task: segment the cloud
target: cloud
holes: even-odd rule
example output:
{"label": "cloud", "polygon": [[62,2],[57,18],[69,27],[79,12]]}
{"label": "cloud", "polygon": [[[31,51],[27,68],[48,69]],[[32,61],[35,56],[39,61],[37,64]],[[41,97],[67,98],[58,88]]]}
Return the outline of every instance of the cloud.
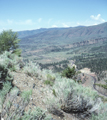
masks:
{"label": "cloud", "polygon": [[9,20],[8,18],[7,22],[8,24],[12,24],[13,22],[13,20]]}
{"label": "cloud", "polygon": [[90,18],[96,21],[102,22],[106,22],[105,21],[102,17],[101,19],[101,14],[96,15],[98,16],[91,15]]}
{"label": "cloud", "polygon": [[27,19],[27,20],[15,22],[15,24],[22,25],[31,25],[35,24],[31,19]]}
{"label": "cloud", "polygon": [[39,24],[42,20],[42,18],[39,18],[38,20]]}
{"label": "cloud", "polygon": [[56,25],[52,25],[52,27],[59,27]]}
{"label": "cloud", "polygon": [[78,21],[77,24],[77,25],[81,25]]}
{"label": "cloud", "polygon": [[68,24],[62,23],[63,27],[71,27],[67,25]]}
{"label": "cloud", "polygon": [[33,24],[32,20],[30,19],[29,19],[25,21],[25,24],[29,25]]}
{"label": "cloud", "polygon": [[53,19],[49,19],[48,22],[49,25],[50,23],[52,20]]}

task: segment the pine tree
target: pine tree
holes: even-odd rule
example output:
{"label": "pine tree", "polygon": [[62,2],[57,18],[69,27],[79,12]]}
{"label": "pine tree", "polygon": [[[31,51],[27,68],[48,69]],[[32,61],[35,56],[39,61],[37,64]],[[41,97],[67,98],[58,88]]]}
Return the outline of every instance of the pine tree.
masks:
{"label": "pine tree", "polygon": [[13,30],[6,30],[8,31],[3,31],[0,35],[0,54],[1,54],[5,51],[11,51],[13,53],[17,54],[19,57],[21,54],[21,49],[19,49],[19,45],[18,44],[20,40],[19,38],[18,40],[17,33],[13,32],[11,31]]}

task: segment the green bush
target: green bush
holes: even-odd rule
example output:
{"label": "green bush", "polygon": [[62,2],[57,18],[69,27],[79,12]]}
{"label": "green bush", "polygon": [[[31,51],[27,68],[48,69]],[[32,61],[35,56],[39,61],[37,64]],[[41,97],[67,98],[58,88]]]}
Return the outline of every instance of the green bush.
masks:
{"label": "green bush", "polygon": [[13,79],[12,75],[10,73],[8,67],[7,69],[5,65],[1,65],[0,63],[0,81],[4,82],[7,81],[12,81]]}
{"label": "green bush", "polygon": [[19,43],[20,40],[18,39],[17,34],[17,33],[11,31],[13,30],[7,30],[9,31],[3,31],[0,35],[0,51],[1,55],[4,51],[12,51],[12,53],[14,53],[19,56],[21,55],[21,50],[17,48],[19,48],[18,42]]}
{"label": "green bush", "polygon": [[51,120],[52,118],[52,117],[48,115],[47,116],[45,112],[47,111],[43,111],[41,108],[37,107],[36,109],[35,107],[35,110],[31,112],[30,109],[26,114],[25,112],[24,116],[21,116],[23,117],[19,120]]}
{"label": "green bush", "polygon": [[53,86],[54,83],[53,82],[49,80],[45,80],[44,83],[44,84],[48,85]]}
{"label": "green bush", "polygon": [[6,94],[9,92],[12,87],[10,82],[6,81],[8,82],[3,83],[3,88],[4,89],[0,90],[0,95],[1,101],[0,102],[2,103],[0,103],[2,106],[5,99]]}
{"label": "green bush", "polygon": [[[4,66],[5,66],[5,68],[12,70],[10,71],[15,71],[21,69],[19,68],[23,68],[24,64],[24,61],[23,63],[22,58],[17,56],[18,55],[13,54],[10,52],[5,51],[4,53],[0,55],[0,64]],[[22,64],[23,64],[23,65],[22,66]]]}
{"label": "green bush", "polygon": [[23,91],[21,94],[22,97],[24,101],[29,101],[30,98],[32,94],[32,90],[28,90],[30,91]]}
{"label": "green bush", "polygon": [[105,84],[100,84],[102,83],[98,84],[94,84],[105,89],[107,89],[107,83]]}
{"label": "green bush", "polygon": [[38,76],[41,72],[40,68],[39,67],[36,63],[30,62],[26,63],[26,65],[24,67],[24,72],[28,75],[32,77],[34,77],[32,76],[38,77]]}
{"label": "green bush", "polygon": [[12,81],[13,79],[12,74],[11,76],[11,71],[15,71],[20,70],[20,66],[23,66],[21,65],[22,63],[22,59],[16,55],[6,51],[4,53],[0,55],[0,81],[4,82],[7,81]]}
{"label": "green bush", "polygon": [[71,68],[69,67],[65,69],[62,73],[62,75],[63,77],[72,78],[76,73],[75,67]]}
{"label": "green bush", "polygon": [[46,84],[52,86],[53,86],[55,80],[55,76],[53,76],[48,73],[47,76],[47,80],[45,80],[44,84]]}
{"label": "green bush", "polygon": [[47,80],[53,81],[54,83],[55,79],[55,76],[53,76],[49,74],[47,74]]}

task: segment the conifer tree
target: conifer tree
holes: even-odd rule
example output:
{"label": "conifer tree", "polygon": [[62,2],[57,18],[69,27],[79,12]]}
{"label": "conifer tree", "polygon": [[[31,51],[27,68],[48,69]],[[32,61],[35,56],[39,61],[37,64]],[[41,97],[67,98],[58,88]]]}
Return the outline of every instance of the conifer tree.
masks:
{"label": "conifer tree", "polygon": [[11,51],[13,53],[17,54],[19,57],[21,54],[21,49],[19,49],[19,45],[18,44],[20,40],[21,39],[18,39],[17,33],[13,32],[11,31],[13,30],[6,30],[8,31],[3,31],[0,35],[0,54],[1,54],[5,51]]}

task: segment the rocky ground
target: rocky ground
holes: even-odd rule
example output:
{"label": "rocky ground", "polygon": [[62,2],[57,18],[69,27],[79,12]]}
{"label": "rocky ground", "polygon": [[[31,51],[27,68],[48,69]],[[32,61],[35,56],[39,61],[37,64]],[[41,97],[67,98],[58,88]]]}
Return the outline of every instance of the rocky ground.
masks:
{"label": "rocky ground", "polygon": [[[29,76],[26,74],[22,72],[14,72],[12,73],[14,77],[13,83],[15,87],[16,86],[19,90],[21,92],[23,91],[32,90],[32,96],[31,96],[29,104],[25,107],[25,109],[27,112],[30,108],[30,110],[34,110],[35,107],[39,107],[43,109],[43,110],[47,110],[47,106],[45,102],[46,102],[47,92],[49,91],[46,91],[46,87],[50,87],[46,85],[45,85],[43,80],[38,78]],[[93,86],[94,82],[91,75],[95,75],[89,72],[89,70],[83,71],[82,72],[84,73],[81,73],[80,78],[82,82],[83,87],[92,87],[90,88],[94,89]],[[54,115],[50,113],[47,111],[46,113],[51,115],[54,120],[80,120],[80,119],[75,117],[75,115],[66,113],[62,111],[61,112],[63,113],[64,117],[56,115]],[[16,106],[20,101],[21,100],[20,96],[17,96],[13,101],[13,105]],[[10,99],[9,97],[11,96],[11,95],[9,96],[8,95],[6,99]]]}
{"label": "rocky ground", "polygon": [[[13,84],[18,87],[20,91],[27,90],[33,89],[32,90],[32,96],[29,103],[26,108],[26,111],[29,109],[33,110],[35,107],[39,107],[45,110],[46,110],[47,107],[44,100],[45,100],[46,96],[46,91],[43,90],[48,86],[46,85],[45,85],[43,80],[37,79],[35,77],[31,77],[24,73],[18,72],[14,72],[13,75],[14,75],[14,79]],[[52,117],[57,120],[77,120],[79,119],[74,116],[70,114],[64,113],[63,111],[64,117],[59,116],[51,114]],[[46,112],[49,114],[51,113]]]}

